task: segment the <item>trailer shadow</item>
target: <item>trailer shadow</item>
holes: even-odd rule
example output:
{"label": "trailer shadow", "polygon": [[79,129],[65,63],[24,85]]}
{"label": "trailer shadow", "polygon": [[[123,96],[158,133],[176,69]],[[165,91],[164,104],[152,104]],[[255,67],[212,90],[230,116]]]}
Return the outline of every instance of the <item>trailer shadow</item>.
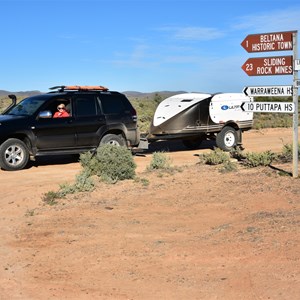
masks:
{"label": "trailer shadow", "polygon": [[173,140],[168,140],[170,141],[157,141],[149,144],[149,145],[148,149],[146,149],[135,151],[136,155],[149,154],[156,152],[172,152],[185,151],[198,150],[205,149],[209,149],[213,150],[216,146],[216,144],[214,140],[206,140],[201,143],[200,147],[194,149],[190,149],[185,146],[184,146],[182,142],[177,140],[171,141]]}

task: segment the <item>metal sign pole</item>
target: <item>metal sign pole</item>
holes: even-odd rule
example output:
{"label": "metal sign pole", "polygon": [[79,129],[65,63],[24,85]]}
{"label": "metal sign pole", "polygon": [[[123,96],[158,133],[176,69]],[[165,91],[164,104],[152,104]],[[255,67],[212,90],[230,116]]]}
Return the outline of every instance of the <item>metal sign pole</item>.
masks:
{"label": "metal sign pole", "polygon": [[298,88],[297,84],[298,78],[298,70],[295,70],[295,61],[298,60],[297,38],[297,32],[293,32],[293,58],[294,62],[293,73],[294,80],[293,89],[293,99],[295,110],[294,109],[293,120],[293,177],[296,178],[298,177]]}

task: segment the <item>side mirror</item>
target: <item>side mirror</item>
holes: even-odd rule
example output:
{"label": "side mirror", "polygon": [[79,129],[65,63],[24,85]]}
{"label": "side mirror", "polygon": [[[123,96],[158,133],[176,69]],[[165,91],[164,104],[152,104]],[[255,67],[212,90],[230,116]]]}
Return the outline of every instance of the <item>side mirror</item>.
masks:
{"label": "side mirror", "polygon": [[47,110],[48,111],[42,111],[38,114],[38,118],[43,118],[41,119],[48,118],[52,118],[52,114],[51,111]]}

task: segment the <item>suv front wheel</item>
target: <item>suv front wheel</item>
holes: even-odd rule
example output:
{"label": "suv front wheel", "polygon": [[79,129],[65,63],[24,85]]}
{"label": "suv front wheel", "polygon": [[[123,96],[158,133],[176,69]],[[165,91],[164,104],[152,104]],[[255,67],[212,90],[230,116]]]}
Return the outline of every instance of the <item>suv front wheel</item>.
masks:
{"label": "suv front wheel", "polygon": [[101,139],[100,146],[103,145],[108,144],[118,146],[124,146],[126,145],[126,141],[125,140],[122,136],[123,135],[107,134]]}
{"label": "suv front wheel", "polygon": [[29,159],[29,154],[28,150],[26,146],[21,140],[13,138],[10,138],[0,145],[0,167],[5,170],[9,171],[20,170],[24,168],[27,164]]}

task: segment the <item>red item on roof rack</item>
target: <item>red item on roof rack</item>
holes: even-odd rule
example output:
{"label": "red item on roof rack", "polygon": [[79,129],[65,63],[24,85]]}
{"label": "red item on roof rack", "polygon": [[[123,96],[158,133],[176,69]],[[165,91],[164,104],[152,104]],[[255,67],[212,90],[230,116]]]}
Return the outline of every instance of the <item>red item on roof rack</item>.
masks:
{"label": "red item on roof rack", "polygon": [[80,86],[74,85],[76,86],[66,86],[65,85],[64,90],[103,90],[105,91],[109,89],[103,86]]}
{"label": "red item on roof rack", "polygon": [[107,91],[108,89],[107,87],[101,86],[83,86],[75,85],[73,86],[57,86],[50,88],[51,90],[56,89],[61,89],[62,91],[67,90],[71,90],[86,91],[90,90],[103,91]]}

